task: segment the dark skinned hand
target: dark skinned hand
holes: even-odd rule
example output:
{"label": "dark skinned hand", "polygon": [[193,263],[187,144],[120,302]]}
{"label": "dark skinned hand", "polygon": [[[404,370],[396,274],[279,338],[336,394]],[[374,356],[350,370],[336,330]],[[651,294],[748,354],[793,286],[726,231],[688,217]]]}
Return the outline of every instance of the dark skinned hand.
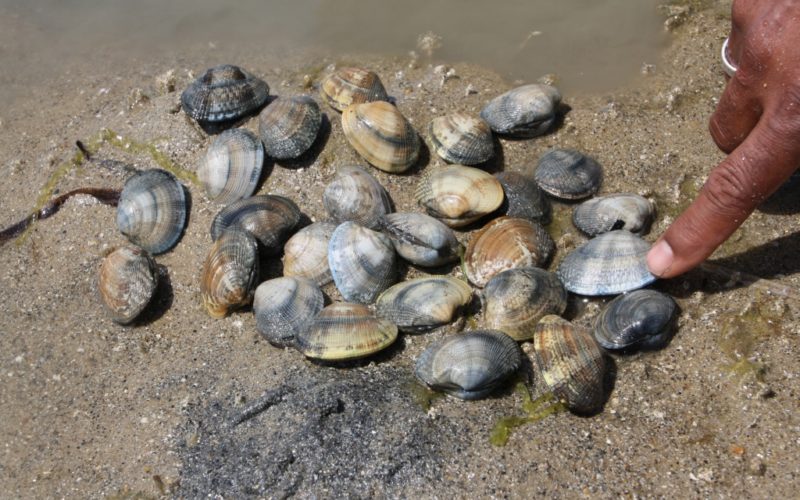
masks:
{"label": "dark skinned hand", "polygon": [[710,133],[720,149],[730,155],[710,173],[699,195],[683,214],[679,216],[654,245],[646,257],[651,273],[663,278],[678,276],[700,264],[740,226],[753,210],[787,180],[800,165],[800,0],[734,0],[732,12],[732,26],[728,49],[729,60],[738,69],[727,85],[710,122]]}

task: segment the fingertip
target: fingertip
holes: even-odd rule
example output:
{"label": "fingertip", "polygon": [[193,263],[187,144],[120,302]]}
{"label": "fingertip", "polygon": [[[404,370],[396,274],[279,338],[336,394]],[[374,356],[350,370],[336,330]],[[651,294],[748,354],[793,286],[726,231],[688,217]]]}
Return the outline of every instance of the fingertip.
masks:
{"label": "fingertip", "polygon": [[649,271],[654,275],[658,277],[668,277],[674,263],[674,252],[669,244],[666,240],[662,239],[655,243],[648,253],[646,258]]}

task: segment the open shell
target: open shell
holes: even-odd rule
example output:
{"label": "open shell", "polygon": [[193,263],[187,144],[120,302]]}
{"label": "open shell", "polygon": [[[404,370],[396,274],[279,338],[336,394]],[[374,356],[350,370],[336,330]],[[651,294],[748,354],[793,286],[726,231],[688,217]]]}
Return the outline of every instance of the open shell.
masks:
{"label": "open shell", "polygon": [[576,208],[573,214],[573,221],[576,227],[590,236],[595,236],[602,233],[617,229],[624,229],[640,235],[648,231],[655,213],[654,205],[644,197],[634,194],[613,194],[586,200]]}
{"label": "open shell", "polygon": [[676,314],[677,308],[675,302],[670,296],[654,290],[637,290],[617,297],[607,304],[595,321],[594,330],[594,335],[599,344],[608,349],[624,349],[630,347],[651,349],[662,347],[669,338]]}
{"label": "open shell", "polygon": [[256,288],[253,303],[253,311],[255,316],[257,329],[270,343],[280,346],[291,346],[294,342],[295,336],[307,329],[324,305],[324,297],[318,286],[308,279],[293,277],[281,277],[263,282]]}
{"label": "open shell", "polygon": [[275,195],[260,195],[240,200],[225,207],[215,217],[211,226],[211,234],[212,240],[216,240],[227,228],[233,227],[242,229],[249,232],[262,243],[267,254],[276,254],[280,252],[285,242],[300,221],[301,213],[296,204],[288,198]]}
{"label": "open shell", "polygon": [[342,125],[345,136],[350,144],[364,159],[377,168],[390,173],[400,173],[405,171],[417,162],[420,148],[420,141],[416,132],[408,121],[394,105],[382,101],[355,104],[345,109],[342,115]]}
{"label": "open shell", "polygon": [[429,214],[453,228],[465,226],[498,209],[502,204],[504,197],[503,188],[493,176],[482,170],[476,168],[457,165],[452,165],[428,170],[419,182],[415,195],[418,202]]}
{"label": "open shell", "polygon": [[102,299],[115,322],[122,324],[130,324],[145,309],[154,296],[158,282],[158,274],[155,262],[147,252],[137,247],[125,246],[113,251],[104,258],[100,267],[98,287]]}
{"label": "open shell", "polygon": [[271,102],[259,115],[259,134],[264,144],[265,150],[268,156],[280,160],[298,158],[309,149],[316,140],[322,121],[322,114],[318,105],[310,96],[280,97]]}
{"label": "open shell", "polygon": [[460,254],[461,246],[452,230],[448,226],[434,218],[420,213],[393,213],[382,217],[380,226],[383,232],[390,237],[398,254],[413,264],[425,267],[433,267],[443,265],[457,261]]}
{"label": "open shell", "polygon": [[353,104],[377,101],[388,101],[388,96],[378,75],[371,71],[362,68],[344,67],[336,70],[325,78],[321,85],[321,95],[324,101],[333,108],[341,112]]}
{"label": "open shell", "polygon": [[244,116],[254,112],[266,102],[269,91],[268,85],[262,80],[254,76],[247,71],[234,65],[221,65],[210,68],[188,86],[181,96],[181,101],[184,111],[191,117],[199,122],[224,122]]}
{"label": "open shell", "polygon": [[326,188],[323,194],[323,203],[329,215],[337,222],[353,221],[372,229],[377,229],[381,215],[391,212],[391,202],[386,191],[374,177],[362,168],[355,166],[343,166],[338,168],[335,177]]}
{"label": "open shell", "polygon": [[249,304],[252,298],[259,271],[259,265],[256,239],[249,233],[239,229],[228,229],[222,233],[213,245],[204,263],[201,274],[201,295],[203,303],[212,318],[221,318],[227,315],[229,311]]}
{"label": "open shell", "polygon": [[521,137],[531,137],[543,134],[549,130],[555,121],[557,108],[561,100],[561,95],[555,87],[541,84],[529,84],[511,90],[491,100],[479,114],[495,133]]}
{"label": "open shell", "polygon": [[328,261],[328,251],[330,239],[338,224],[330,222],[317,222],[300,230],[287,241],[284,247],[283,270],[284,276],[295,276],[308,278],[321,287],[333,280]]}
{"label": "open shell", "polygon": [[376,301],[376,314],[396,324],[401,331],[420,332],[450,323],[458,312],[462,308],[470,302],[472,297],[472,290],[464,281],[454,278],[443,276],[435,276],[409,280],[394,285],[381,294]]}
{"label": "open shell", "polygon": [[474,165],[483,163],[490,159],[494,153],[494,146],[492,132],[488,125],[482,120],[463,113],[455,113],[450,115],[435,118],[431,121],[428,130],[432,145],[432,149],[447,162],[465,165]]}
{"label": "open shell", "polygon": [[534,173],[534,179],[541,188],[549,194],[557,198],[568,200],[578,200],[591,196],[599,190],[603,177],[602,167],[593,159],[576,150],[566,149],[553,149],[544,154],[540,159]]}
{"label": "open shell", "polygon": [[379,294],[395,283],[397,276],[395,252],[389,237],[352,222],[345,222],[336,228],[332,235],[329,245],[328,260],[334,281],[345,300],[365,304],[372,303]]}
{"label": "open shell", "polygon": [[198,178],[205,188],[209,198],[221,204],[227,204],[251,196],[256,189],[261,175],[264,158],[264,150],[261,142],[253,133],[245,129],[237,128],[224,131],[217,136],[210,145],[197,170]]}

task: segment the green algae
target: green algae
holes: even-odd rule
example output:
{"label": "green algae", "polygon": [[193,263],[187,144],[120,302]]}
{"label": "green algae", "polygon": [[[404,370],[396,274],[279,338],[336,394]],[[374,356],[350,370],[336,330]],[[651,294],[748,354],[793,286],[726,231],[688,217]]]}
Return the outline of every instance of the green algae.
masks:
{"label": "green algae", "polygon": [[769,305],[775,305],[774,298],[764,297],[763,292],[757,291],[754,299],[741,313],[726,320],[721,329],[717,344],[731,363],[723,364],[723,368],[739,379],[752,375],[758,381],[762,383],[767,370],[766,364],[756,362],[751,359],[756,346],[759,341],[765,338],[782,332],[781,321],[785,313],[785,307],[780,307],[775,310],[771,310]]}
{"label": "green algae", "polygon": [[444,397],[444,394],[439,392],[434,391],[414,380],[408,383],[408,388],[415,403],[426,413],[431,409],[433,402]]}
{"label": "green algae", "polygon": [[551,392],[546,393],[533,400],[527,386],[524,382],[518,382],[514,390],[522,397],[522,410],[527,414],[522,416],[516,416],[502,417],[495,425],[490,435],[489,440],[493,446],[504,446],[508,441],[514,429],[521,426],[538,422],[550,416],[567,410],[567,406],[561,401]]}

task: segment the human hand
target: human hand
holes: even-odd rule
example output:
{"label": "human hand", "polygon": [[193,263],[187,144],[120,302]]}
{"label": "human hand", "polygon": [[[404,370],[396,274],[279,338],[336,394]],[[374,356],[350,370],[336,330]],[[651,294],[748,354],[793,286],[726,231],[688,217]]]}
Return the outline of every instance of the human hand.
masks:
{"label": "human hand", "polygon": [[713,169],[698,196],[685,212],[679,216],[653,246],[647,256],[648,266],[653,274],[665,278],[677,276],[700,264],[739,227],[755,208],[787,180],[800,165],[800,0],[734,0],[732,12],[732,27],[728,48],[729,61],[738,69],[725,88],[709,126],[713,140],[729,156]]}

